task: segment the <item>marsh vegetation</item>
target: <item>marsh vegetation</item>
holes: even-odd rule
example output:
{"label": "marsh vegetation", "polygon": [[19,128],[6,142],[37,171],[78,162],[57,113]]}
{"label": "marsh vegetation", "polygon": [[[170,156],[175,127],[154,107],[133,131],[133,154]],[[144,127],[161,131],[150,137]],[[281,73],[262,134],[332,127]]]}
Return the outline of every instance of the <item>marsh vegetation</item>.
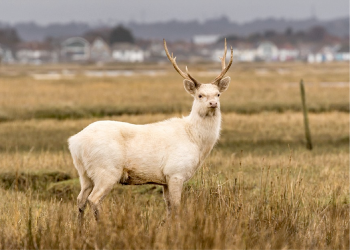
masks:
{"label": "marsh vegetation", "polygon": [[[230,87],[223,95],[221,101],[223,120],[221,138],[203,166],[184,187],[180,215],[176,222],[169,220],[164,224],[165,208],[160,187],[151,185],[139,186],[116,186],[110,195],[105,199],[100,223],[96,223],[91,212],[87,209],[83,233],[78,233],[76,197],[79,192],[79,182],[67,146],[67,138],[95,120],[117,120],[140,124],[155,122],[175,116],[188,115],[192,100],[184,90],[181,77],[172,72],[172,68],[161,65],[136,65],[136,70],[163,70],[162,74],[147,75],[135,73],[129,76],[107,77],[92,77],[85,74],[86,70],[130,70],[133,65],[111,66],[97,69],[93,66],[0,66],[0,187],[0,249],[7,249],[187,249],[349,249],[349,85],[349,77],[348,64],[333,64],[311,65],[295,64],[271,64],[233,65],[228,75],[232,78]],[[309,110],[309,119],[314,147],[312,151],[306,150],[298,80],[304,78]],[[198,65],[192,72],[204,82],[217,74],[214,70],[217,65]],[[46,74],[50,72],[63,72],[67,67],[73,73],[68,77],[38,80],[31,74]]]}

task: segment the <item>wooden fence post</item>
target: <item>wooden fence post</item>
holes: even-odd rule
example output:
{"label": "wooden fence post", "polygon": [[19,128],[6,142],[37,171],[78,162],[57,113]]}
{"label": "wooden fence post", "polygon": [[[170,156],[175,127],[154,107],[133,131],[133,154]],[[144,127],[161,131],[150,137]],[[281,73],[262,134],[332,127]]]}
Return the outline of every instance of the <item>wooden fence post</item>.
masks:
{"label": "wooden fence post", "polygon": [[303,80],[301,78],[300,83],[300,89],[301,93],[302,105],[304,120],[305,133],[306,141],[306,147],[307,149],[312,150],[313,146],[312,147],[310,128],[309,130],[308,112],[306,104],[305,92]]}

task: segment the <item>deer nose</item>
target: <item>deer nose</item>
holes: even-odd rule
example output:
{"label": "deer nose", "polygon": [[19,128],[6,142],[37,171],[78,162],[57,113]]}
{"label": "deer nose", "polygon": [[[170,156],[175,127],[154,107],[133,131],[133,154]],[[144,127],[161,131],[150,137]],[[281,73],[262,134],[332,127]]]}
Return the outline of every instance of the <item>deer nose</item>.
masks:
{"label": "deer nose", "polygon": [[213,101],[209,102],[209,104],[211,108],[216,108],[217,106],[217,102]]}

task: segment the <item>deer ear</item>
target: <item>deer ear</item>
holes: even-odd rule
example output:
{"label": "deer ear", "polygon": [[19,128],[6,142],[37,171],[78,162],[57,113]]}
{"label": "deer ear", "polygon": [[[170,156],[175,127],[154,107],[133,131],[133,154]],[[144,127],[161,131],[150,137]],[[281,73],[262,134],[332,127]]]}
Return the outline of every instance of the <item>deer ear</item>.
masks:
{"label": "deer ear", "polygon": [[218,86],[220,92],[223,92],[227,90],[231,79],[229,78],[231,77],[226,77],[221,80],[220,81],[217,86]]}
{"label": "deer ear", "polygon": [[186,79],[182,82],[184,83],[184,87],[187,92],[192,95],[194,95],[196,91],[196,87],[195,83],[194,83],[191,81]]}

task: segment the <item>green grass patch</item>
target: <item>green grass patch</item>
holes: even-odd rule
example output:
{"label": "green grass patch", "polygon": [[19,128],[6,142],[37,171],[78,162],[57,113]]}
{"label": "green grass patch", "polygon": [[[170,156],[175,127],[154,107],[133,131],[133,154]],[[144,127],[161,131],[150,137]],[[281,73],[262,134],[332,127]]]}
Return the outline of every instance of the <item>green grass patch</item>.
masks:
{"label": "green grass patch", "polygon": [[58,171],[40,170],[41,171],[29,172],[10,172],[0,173],[0,184],[3,188],[8,189],[12,189],[22,191],[29,189],[31,189],[35,191],[39,190],[43,191],[47,188],[49,184],[67,180],[71,179],[70,175],[66,173]]}

